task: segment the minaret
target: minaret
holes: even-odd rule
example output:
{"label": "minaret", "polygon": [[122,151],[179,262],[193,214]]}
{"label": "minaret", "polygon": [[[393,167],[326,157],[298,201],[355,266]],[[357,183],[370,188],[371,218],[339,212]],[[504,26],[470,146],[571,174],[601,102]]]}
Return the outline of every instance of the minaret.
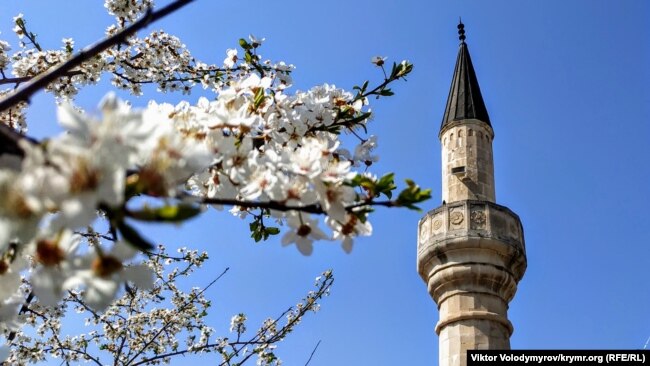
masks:
{"label": "minaret", "polygon": [[419,223],[417,268],[439,310],[440,318],[435,329],[439,337],[439,366],[466,366],[466,351],[476,349],[509,349],[513,327],[507,316],[508,304],[514,296],[527,265],[522,224],[518,216],[508,208],[495,203],[495,190],[492,145],[494,134],[465,41],[464,25],[460,22],[458,29],[460,44],[451,86],[439,134],[442,147],[442,205],[426,214]]}

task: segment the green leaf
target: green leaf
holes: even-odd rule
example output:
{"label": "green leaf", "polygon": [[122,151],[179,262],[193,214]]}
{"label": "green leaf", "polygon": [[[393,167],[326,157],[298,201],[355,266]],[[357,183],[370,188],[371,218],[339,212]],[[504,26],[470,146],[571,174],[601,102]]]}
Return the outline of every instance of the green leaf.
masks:
{"label": "green leaf", "polygon": [[410,63],[406,61],[402,61],[399,65],[397,69],[396,77],[399,78],[403,77],[407,75],[411,72],[413,68],[413,64]]}
{"label": "green leaf", "polygon": [[394,182],[394,173],[389,173],[377,180],[361,174],[358,174],[348,182],[346,184],[353,187],[362,187],[368,194],[369,198],[379,197],[382,194],[388,198],[392,198],[392,191],[397,188]]}
{"label": "green leaf", "polygon": [[387,198],[392,199],[392,191],[396,189],[397,187],[394,182],[394,173],[388,173],[379,179],[379,180],[376,184],[376,189],[378,194],[384,194]]}
{"label": "green leaf", "polygon": [[413,210],[421,211],[421,209],[414,204],[419,203],[431,198],[431,189],[422,190],[416,183],[409,179],[406,179],[407,186],[408,187],[401,191],[396,201],[399,206],[406,207]]}
{"label": "green leaf", "polygon": [[261,105],[265,98],[264,91],[265,90],[261,87],[259,87],[256,92],[254,98],[254,108],[256,109]]}
{"label": "green leaf", "polygon": [[132,218],[142,221],[165,222],[181,222],[194,217],[201,213],[201,209],[197,206],[186,204],[180,204],[175,206],[171,205],[167,205],[160,207],[155,207],[155,208],[146,206],[138,211],[132,211],[129,213]]}
{"label": "green leaf", "polygon": [[369,82],[367,79],[362,85],[361,87],[359,86],[355,86],[354,85],[353,90],[358,90],[360,95],[364,94],[367,89]]}
{"label": "green leaf", "polygon": [[137,230],[125,222],[121,220],[117,225],[118,230],[124,239],[136,248],[142,251],[148,251],[154,249],[154,245],[152,244],[142,236],[140,234]]}
{"label": "green leaf", "polygon": [[252,238],[257,242],[261,241],[262,240],[269,236],[265,234],[265,226],[263,225],[262,216],[257,216],[249,225],[249,226],[251,233],[251,238]]}
{"label": "green leaf", "polygon": [[393,63],[393,65],[391,73],[391,78],[397,78],[398,73],[401,72],[402,66],[401,68],[401,64],[399,64]]}
{"label": "green leaf", "polygon": [[384,96],[390,96],[394,95],[394,91],[393,93],[391,89],[382,89],[379,93],[379,95]]}
{"label": "green leaf", "polygon": [[255,231],[251,233],[251,237],[256,241],[254,242],[258,242],[262,240],[262,231],[258,230]]}
{"label": "green leaf", "polygon": [[264,225],[263,220],[263,216],[267,216],[264,211],[260,216],[256,216],[254,220],[249,224],[249,226],[251,233],[251,237],[257,242],[262,240],[266,240],[272,235],[276,235],[280,233],[280,229],[277,227],[268,227]]}
{"label": "green leaf", "polygon": [[266,227],[265,229],[265,233],[269,235],[276,235],[280,233],[280,229],[277,227]]}
{"label": "green leaf", "polygon": [[253,58],[252,54],[248,51],[246,51],[245,54],[245,59],[246,63],[252,64],[253,62]]}
{"label": "green leaf", "polygon": [[251,46],[244,38],[240,38],[239,40],[239,44],[244,50],[248,50],[252,47]]}
{"label": "green leaf", "polygon": [[249,224],[249,228],[252,232],[257,230],[259,226],[259,221],[255,220],[257,221],[254,221]]}
{"label": "green leaf", "polygon": [[414,65],[410,63],[405,60],[398,64],[394,63],[392,69],[390,78],[393,79],[398,79],[404,77],[409,74],[412,70]]}

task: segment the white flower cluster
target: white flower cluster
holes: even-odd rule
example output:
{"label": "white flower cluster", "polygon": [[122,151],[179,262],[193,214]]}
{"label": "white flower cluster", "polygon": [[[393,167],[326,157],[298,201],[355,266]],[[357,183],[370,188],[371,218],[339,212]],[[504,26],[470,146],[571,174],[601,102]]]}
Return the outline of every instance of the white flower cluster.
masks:
{"label": "white flower cluster", "polygon": [[[352,95],[332,86],[326,85],[290,96],[272,86],[273,80],[252,74],[221,92],[214,102],[202,98],[195,107],[183,102],[176,106],[152,103],[144,110],[136,111],[109,94],[101,104],[102,117],[99,121],[65,103],[59,110],[59,120],[67,132],[40,144],[22,143],[25,154],[20,171],[0,169],[0,191],[5,199],[0,204],[0,252],[8,253],[14,244],[19,259],[4,259],[0,278],[2,299],[7,299],[18,289],[20,272],[33,262],[30,280],[41,303],[54,306],[66,291],[84,287],[84,302],[94,309],[104,309],[116,295],[119,284],[128,281],[144,288],[151,287],[149,271],[141,265],[123,265],[136,254],[125,217],[139,218],[142,213],[126,205],[135,194],[208,203],[215,199],[278,204],[278,208],[294,206],[297,211],[267,210],[278,221],[286,220],[290,231],[283,238],[283,244],[295,243],[302,254],[311,254],[313,240],[330,239],[309,212],[300,212],[300,207],[316,207],[325,214],[334,239],[342,240],[345,251],[351,251],[353,236],[370,234],[371,227],[363,212],[349,211],[346,207],[367,198],[346,183],[356,175],[352,168],[360,162],[356,156],[367,159],[367,152],[357,154],[370,146],[365,141],[358,146],[354,156],[341,149],[337,134],[329,130],[341,122],[340,113],[354,116],[362,112],[364,100],[354,100]],[[96,219],[98,209],[103,211],[109,221],[131,245],[118,241],[108,250],[96,244],[85,250],[79,250],[79,238],[71,233],[91,225]],[[235,212],[252,212],[256,210],[238,206]]]}
{"label": "white flower cluster", "polygon": [[[26,117],[25,113],[28,105],[26,102],[19,102],[19,103],[4,111],[0,112],[0,123],[22,132],[25,132],[27,128]],[[3,98],[12,93],[10,90],[0,90],[0,98]]]}
{"label": "white flower cluster", "polygon": [[[125,293],[102,313],[98,313],[85,301],[83,292],[71,291],[57,307],[43,306],[39,303],[29,302],[23,309],[19,318],[25,325],[22,329],[16,324],[4,331],[12,331],[10,346],[0,350],[0,356],[9,364],[18,366],[57,359],[64,363],[92,362],[96,364],[153,365],[170,363],[175,356],[214,352],[222,357],[222,365],[233,364],[242,364],[256,355],[258,365],[280,365],[281,361],[274,353],[278,343],[293,331],[307,313],[317,310],[319,300],[328,295],[333,282],[331,270],[317,278],[315,291],[310,291],[305,299],[287,312],[286,320],[269,318],[249,336],[246,327],[246,314],[233,315],[230,331],[235,337],[216,337],[214,329],[206,324],[205,320],[212,303],[205,296],[205,292],[220,276],[204,288],[193,288],[187,291],[180,288],[179,283],[202,266],[208,258],[206,253],[180,248],[177,256],[170,255],[162,245],[144,264],[153,271],[156,280],[150,290],[144,291],[128,287]],[[85,317],[86,332],[74,335],[66,334],[60,320],[73,310]],[[14,308],[23,302],[31,289],[26,282],[21,288],[23,296],[17,295],[13,301]],[[4,308],[0,307],[0,316],[4,316]],[[86,238],[93,240],[95,233]]]}
{"label": "white flower cluster", "polygon": [[[289,74],[293,69],[293,65],[288,65],[282,62],[274,63],[268,60],[262,61],[259,55],[247,52],[247,56],[238,61],[237,50],[228,50],[228,55],[222,66],[197,61],[178,38],[163,31],[155,31],[143,38],[129,36],[127,44],[107,49],[62,75],[47,86],[46,90],[53,93],[57,98],[70,99],[76,95],[81,86],[96,84],[104,72],[112,73],[112,84],[137,96],[142,94],[142,86],[146,84],[155,84],[161,92],[180,91],[188,95],[196,84],[201,85],[205,89],[220,90],[232,80],[238,78],[256,68],[277,79],[285,86],[292,84]],[[19,50],[11,56],[7,53],[11,48],[8,42],[0,40],[0,84],[19,84],[56,67],[73,56],[74,42],[73,38],[64,38],[62,49],[46,50],[38,42],[35,34],[30,31],[22,13],[14,18],[14,31],[21,41]],[[117,23],[108,27],[106,34],[112,36],[123,28],[126,22],[133,20],[154,4],[151,0],[106,0],[105,5],[109,12],[117,17]],[[259,47],[264,40],[249,36],[250,43],[246,43],[253,51]],[[5,70],[11,65],[13,78],[6,77]],[[9,118],[1,116],[7,112],[0,112],[0,120]]]}
{"label": "white flower cluster", "polygon": [[143,39],[133,39],[129,47],[119,50],[112,49],[105,53],[108,65],[107,70],[115,74],[111,82],[118,88],[129,90],[136,95],[142,94],[141,83],[154,83],[159,85],[159,90],[163,92],[181,90],[185,93],[189,93],[190,89],[194,86],[195,80],[203,78],[213,69],[201,63],[195,64],[190,53],[178,38],[161,31],[155,31]]}
{"label": "white flower cluster", "polygon": [[0,69],[4,69],[9,63],[10,59],[7,52],[11,50],[11,48],[8,42],[1,40],[0,41]]}
{"label": "white flower cluster", "polygon": [[120,22],[129,21],[134,21],[142,14],[148,10],[153,8],[154,4],[154,0],[105,0],[104,6],[110,14],[116,17]]}
{"label": "white flower cluster", "polygon": [[[13,30],[21,41],[19,50],[8,58],[5,52],[10,49],[8,42],[0,41],[0,70],[4,79],[0,79],[1,84],[13,83],[17,85],[22,82],[27,81],[52,69],[71,58],[74,51],[74,41],[71,37],[62,39],[63,47],[57,50],[49,50],[43,49],[36,39],[36,35],[27,29],[27,23],[23,15],[19,14],[14,19],[15,26]],[[80,86],[98,83],[101,74],[107,66],[107,57],[102,54],[93,57],[70,72],[63,75],[54,82],[46,86],[45,90],[54,93],[58,98],[69,99],[76,95]],[[15,78],[7,78],[4,71],[11,63],[12,69],[11,73]]]}
{"label": "white flower cluster", "polygon": [[[286,225],[287,231],[281,238],[282,245],[295,244],[301,254],[310,255],[316,240],[339,240],[345,252],[351,252],[354,238],[371,234],[372,228],[368,216],[374,204],[410,207],[429,196],[413,183],[393,201],[375,202],[382,194],[390,199],[395,188],[392,174],[379,178],[363,170],[376,162],[376,136],[360,136],[371,116],[367,98],[393,95],[387,85],[408,75],[413,66],[405,61],[394,65],[389,74],[384,70],[384,82],[373,89],[366,82],[353,93],[325,84],[306,91],[290,92],[292,65],[263,61],[257,51],[264,40],[252,36],[238,41],[243,53],[228,49],[222,67],[196,61],[178,38],[158,30],[145,38],[129,37],[126,45],[115,46],[82,62],[80,66],[60,74],[46,88],[62,100],[57,116],[66,133],[38,143],[25,139],[18,142],[21,153],[19,166],[0,166],[0,253],[0,325],[13,324],[16,307],[14,296],[21,291],[21,274],[27,273],[27,280],[41,305],[55,306],[65,294],[74,293],[89,309],[104,310],[117,295],[121,285],[151,288],[152,271],[136,259],[137,250],[148,251],[154,247],[132,226],[132,221],[181,222],[198,214],[207,206],[219,209],[228,206],[233,214],[250,220],[251,235],[257,242],[281,231],[272,225]],[[16,35],[21,39],[20,50],[8,58],[9,44],[0,41],[0,84],[16,85],[57,69],[59,65],[74,56],[74,39],[65,38],[61,50],[43,50],[21,14],[14,18]],[[80,86],[96,83],[104,71],[113,74],[113,84],[139,95],[143,84],[157,84],[160,91],[190,91],[196,84],[211,90],[211,99],[201,97],[195,105],[184,101],[176,105],[151,103],[139,111],[109,93],[100,104],[101,117],[88,114],[69,102]],[[153,4],[146,0],[106,0],[105,6],[119,21],[106,32],[113,35]],[[0,122],[24,131],[26,102],[19,102],[0,112]],[[340,135],[347,131],[359,139],[357,145],[345,148]],[[98,220],[110,229],[99,241],[93,228]],[[11,63],[13,78],[6,77],[4,70]],[[83,229],[92,240],[79,240]]]}
{"label": "white flower cluster", "polygon": [[[139,361],[146,358],[152,359],[141,364],[156,364],[170,357],[158,356],[180,348],[181,337],[186,337],[185,344],[195,352],[199,352],[201,346],[207,345],[213,331],[203,320],[210,303],[196,287],[187,293],[177,286],[177,280],[191,274],[207,260],[207,254],[183,248],[179,250],[180,256],[169,256],[164,247],[159,246],[158,251],[143,264],[155,275],[156,280],[147,291],[127,286],[127,291],[101,314],[94,311],[94,304],[88,303],[88,290],[81,292],[71,291],[59,306],[44,306],[40,303],[31,302],[21,311],[20,320],[25,323],[24,329],[14,334],[7,362],[12,365],[25,365],[51,357],[62,359],[63,363],[110,359],[109,363],[131,364],[137,357]],[[72,309],[85,316],[85,325],[90,329],[87,333],[73,336],[62,334],[61,319]],[[30,287],[26,283],[22,289],[29,291]],[[97,289],[104,289],[99,283]]]}
{"label": "white flower cluster", "polygon": [[[152,103],[143,111],[135,111],[109,94],[100,106],[103,114],[100,122],[66,104],[59,109],[59,120],[68,132],[38,145],[24,143],[25,157],[20,171],[0,171],[0,189],[9,197],[0,207],[0,250],[4,250],[13,239],[26,244],[39,236],[37,228],[47,213],[58,212],[43,231],[49,234],[85,227],[95,220],[95,210],[103,206],[118,208],[130,197],[125,197],[126,182],[138,187],[139,192],[158,197],[178,198],[186,181],[196,198],[273,202],[300,207],[318,204],[328,216],[327,222],[336,237],[344,241],[346,251],[351,250],[351,237],[370,234],[370,224],[345,208],[363,198],[346,182],[356,174],[351,167],[368,160],[368,150],[375,146],[365,141],[356,147],[354,156],[341,148],[337,134],[327,131],[338,123],[337,117],[343,109],[352,116],[362,112],[363,100],[352,101],[352,96],[328,84],[290,97],[271,87],[272,80],[253,74],[223,90],[214,102],[201,98],[195,107],[183,102],[176,106]],[[283,238],[285,243],[295,242],[303,254],[310,254],[312,240],[327,238],[308,213],[286,213],[272,211],[272,216],[287,220],[294,233]],[[127,170],[138,170],[127,178]]]}

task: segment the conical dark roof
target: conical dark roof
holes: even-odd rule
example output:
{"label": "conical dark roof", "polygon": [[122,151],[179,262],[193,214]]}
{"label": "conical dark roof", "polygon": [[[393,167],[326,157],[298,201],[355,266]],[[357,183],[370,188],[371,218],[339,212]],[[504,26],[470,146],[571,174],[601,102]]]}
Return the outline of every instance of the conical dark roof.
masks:
{"label": "conical dark roof", "polygon": [[446,107],[441,126],[441,131],[448,124],[454,121],[469,119],[476,119],[484,122],[491,126],[490,121],[481,93],[478,81],[472,63],[464,35],[464,27],[461,22],[458,27],[461,41],[455,67],[451,86]]}

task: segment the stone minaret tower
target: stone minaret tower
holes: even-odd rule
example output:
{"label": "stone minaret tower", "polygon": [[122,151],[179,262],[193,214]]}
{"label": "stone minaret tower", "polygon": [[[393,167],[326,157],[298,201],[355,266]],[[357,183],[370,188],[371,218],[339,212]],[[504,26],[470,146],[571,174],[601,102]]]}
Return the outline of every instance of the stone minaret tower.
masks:
{"label": "stone minaret tower", "polygon": [[522,224],[518,216],[506,207],[496,204],[492,147],[494,132],[484,103],[465,39],[464,25],[459,23],[460,44],[451,86],[439,134],[442,147],[442,205],[426,214],[419,223],[417,268],[439,310],[440,318],[435,329],[439,337],[439,366],[466,366],[466,350],[479,349],[509,349],[513,327],[507,316],[508,304],[514,296],[527,265]]}

